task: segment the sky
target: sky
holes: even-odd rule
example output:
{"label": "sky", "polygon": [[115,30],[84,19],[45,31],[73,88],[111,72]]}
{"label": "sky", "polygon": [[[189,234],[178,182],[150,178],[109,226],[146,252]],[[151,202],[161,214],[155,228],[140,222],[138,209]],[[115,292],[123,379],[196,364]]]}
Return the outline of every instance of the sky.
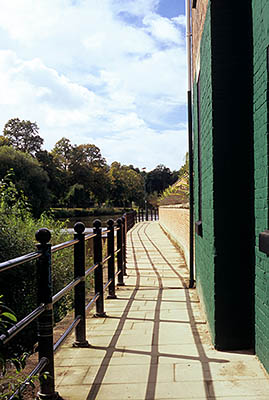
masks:
{"label": "sky", "polygon": [[98,146],[109,164],[114,161],[151,170],[161,163],[175,171],[183,164],[187,148],[186,82],[187,78],[185,35],[185,0],[10,0],[1,2],[0,25],[0,132],[9,119],[14,118],[36,122],[39,127],[39,133],[44,139],[44,149],[51,150],[57,141],[65,136],[74,144],[90,143]]}

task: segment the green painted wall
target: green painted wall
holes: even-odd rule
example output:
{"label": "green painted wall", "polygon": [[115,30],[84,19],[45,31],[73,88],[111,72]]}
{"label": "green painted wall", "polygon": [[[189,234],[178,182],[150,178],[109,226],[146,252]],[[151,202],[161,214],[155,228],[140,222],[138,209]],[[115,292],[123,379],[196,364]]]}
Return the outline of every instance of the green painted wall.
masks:
{"label": "green painted wall", "polygon": [[269,258],[258,250],[258,241],[259,233],[269,228],[268,223],[268,127],[268,103],[267,46],[269,46],[269,4],[267,0],[252,0],[253,16],[253,27],[254,49],[253,53],[254,61],[254,147],[255,157],[254,161],[255,171],[255,225],[256,247],[255,296],[255,339],[256,353],[269,372]]}
{"label": "green painted wall", "polygon": [[[198,290],[207,315],[213,342],[217,349],[243,349],[253,347],[254,335],[254,202],[253,194],[254,182],[252,104],[252,60],[252,37],[251,0],[246,0],[243,8],[240,3],[219,0],[209,2],[200,49],[200,94],[202,205],[202,236],[196,235],[196,278]],[[198,209],[199,205],[197,95],[197,84],[194,84],[194,123],[195,187],[195,221],[199,218]]]}
{"label": "green painted wall", "polygon": [[[201,147],[202,203],[202,215],[203,237],[196,235],[195,246],[196,274],[196,280],[198,292],[206,312],[213,344],[215,341],[215,279],[214,258],[215,254],[214,245],[214,217],[213,194],[213,139],[212,132],[213,128],[212,123],[212,91],[211,68],[211,28],[210,7],[206,17],[200,51],[200,105]],[[193,122],[194,128],[194,185],[195,221],[199,220],[198,205],[198,136],[197,95],[197,82],[194,86],[194,100],[193,98],[194,110]]]}

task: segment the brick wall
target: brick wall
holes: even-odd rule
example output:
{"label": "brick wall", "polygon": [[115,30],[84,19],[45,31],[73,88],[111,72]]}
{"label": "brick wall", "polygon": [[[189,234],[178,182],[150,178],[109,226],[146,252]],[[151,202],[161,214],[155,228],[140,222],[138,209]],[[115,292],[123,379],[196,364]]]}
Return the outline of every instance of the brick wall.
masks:
{"label": "brick wall", "polygon": [[258,250],[258,239],[259,233],[269,228],[268,223],[268,121],[268,112],[267,59],[266,55],[269,44],[269,5],[268,1],[258,0],[252,0],[253,11],[254,63],[254,147],[255,157],[254,161],[255,173],[255,226],[256,248],[255,295],[255,331],[256,353],[269,372],[269,258]]}
{"label": "brick wall", "polygon": [[180,205],[171,205],[167,206],[159,206],[159,220],[160,224],[164,230],[168,233],[172,240],[174,240],[182,250],[184,254],[185,260],[188,267],[189,267],[189,208],[184,207]]}
{"label": "brick wall", "polygon": [[195,81],[195,76],[196,70],[199,65],[200,43],[202,37],[206,15],[208,4],[208,0],[198,0],[197,3],[196,8],[192,9],[192,48],[193,70],[193,75]]}
{"label": "brick wall", "polygon": [[[214,243],[215,239],[214,234],[214,209],[213,186],[213,135],[212,106],[213,102],[212,97],[211,56],[211,18],[210,7],[208,7],[203,29],[200,45],[200,112],[201,134],[201,165],[202,187],[202,215],[203,237],[196,235],[195,240],[195,256],[196,282],[199,296],[206,312],[213,343],[215,342],[215,303],[214,260],[215,252]],[[199,218],[198,207],[199,206],[198,191],[199,184],[198,177],[198,130],[197,107],[197,84],[194,82],[193,93],[193,119],[194,141],[194,218],[196,222]],[[195,12],[199,15],[199,6],[205,4],[198,1]],[[204,14],[204,7],[203,7],[200,14]]]}
{"label": "brick wall", "polygon": [[[202,235],[195,237],[196,278],[198,291],[207,315],[213,343],[217,349],[239,349],[251,347],[253,342],[254,258],[253,231],[254,227],[253,196],[253,152],[252,129],[252,73],[251,0],[246,0],[243,8],[239,2],[216,1],[209,0],[200,43],[200,68],[199,72],[200,98],[200,157],[198,146],[198,109],[197,105],[198,89],[198,82],[194,80],[193,97],[194,154],[195,220],[202,220]],[[201,215],[199,215],[199,186],[201,195]],[[200,158],[201,186],[199,180],[199,160]],[[196,13],[201,4],[198,0]]]}

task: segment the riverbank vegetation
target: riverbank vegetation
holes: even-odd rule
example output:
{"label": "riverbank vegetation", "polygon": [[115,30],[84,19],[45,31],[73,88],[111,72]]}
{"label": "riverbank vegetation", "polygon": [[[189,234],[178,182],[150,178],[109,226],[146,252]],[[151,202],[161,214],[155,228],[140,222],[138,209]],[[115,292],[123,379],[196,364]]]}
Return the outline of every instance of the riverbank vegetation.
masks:
{"label": "riverbank vegetation", "polygon": [[39,133],[39,128],[35,122],[21,120],[16,117],[7,122],[0,138],[0,180],[4,177],[12,167],[14,172],[13,182],[17,189],[23,191],[27,197],[34,217],[38,218],[44,211],[52,208],[87,208],[98,207],[100,212],[102,207],[131,207],[135,204],[142,207],[146,199],[150,203],[155,201],[157,196],[177,180],[178,171],[172,171],[163,165],[159,165],[151,171],[147,172],[131,165],[122,165],[116,161],[108,165],[99,148],[93,144],[87,144],[73,145],[68,138],[62,138],[56,143],[50,152],[42,148],[43,140]]}

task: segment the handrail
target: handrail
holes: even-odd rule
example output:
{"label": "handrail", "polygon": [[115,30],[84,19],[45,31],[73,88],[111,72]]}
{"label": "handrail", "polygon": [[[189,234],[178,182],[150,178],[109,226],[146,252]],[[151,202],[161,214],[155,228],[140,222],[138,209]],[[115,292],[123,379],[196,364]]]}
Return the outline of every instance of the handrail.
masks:
{"label": "handrail", "polygon": [[15,324],[7,331],[7,335],[3,334],[0,337],[0,342],[1,340],[3,344],[5,344],[21,331],[23,329],[36,319],[40,314],[42,314],[45,308],[45,304],[42,304],[34,310],[24,318]]}
{"label": "handrail", "polygon": [[71,240],[69,241],[68,241],[61,243],[57,245],[52,246],[51,251],[53,253],[59,251],[57,250],[61,250],[65,248],[71,247],[75,244],[79,242],[78,240]]}
{"label": "handrail", "polygon": [[85,241],[89,240],[90,239],[95,237],[96,235],[97,234],[88,233],[90,234],[86,234],[85,237]]}
{"label": "handrail", "polygon": [[79,277],[72,281],[62,289],[56,294],[52,297],[52,304],[54,304],[67,293],[83,280],[84,280],[84,277]]}
{"label": "handrail", "polygon": [[[102,230],[100,221],[96,220],[93,225],[93,233],[85,234],[85,225],[79,221],[74,227],[75,232],[74,239],[52,246],[49,242],[51,237],[51,232],[45,228],[40,229],[36,234],[37,243],[37,251],[0,263],[0,273],[30,261],[37,260],[39,306],[20,321],[13,325],[6,333],[0,336],[0,342],[4,345],[12,339],[22,330],[37,318],[39,319],[38,328],[39,343],[38,348],[40,361],[34,370],[34,374],[39,373],[47,364],[48,376],[47,382],[40,381],[40,396],[48,397],[56,395],[55,386],[53,354],[64,341],[71,331],[75,329],[75,347],[89,347],[86,337],[86,319],[85,314],[95,303],[97,318],[106,316],[104,309],[104,292],[108,287],[109,291],[107,298],[117,298],[115,291],[115,279],[118,278],[118,285],[124,285],[123,278],[126,267],[126,232],[136,223],[136,212],[125,213],[122,218],[118,218],[114,227],[114,220],[108,220],[106,229]],[[52,297],[51,290],[51,277],[52,253],[74,246],[74,279]],[[53,305],[74,288],[75,318],[57,342],[53,345]],[[85,307],[85,279],[94,272],[94,283],[95,294]],[[85,267],[85,241],[93,239],[94,254],[93,252],[94,264],[87,269]],[[108,276],[108,281],[103,284],[103,268],[105,263],[107,264]],[[14,398],[15,394],[24,389],[31,376],[32,372],[21,386],[10,399]],[[103,258],[103,237],[106,237],[107,255]],[[115,272],[115,257],[117,261],[117,272]],[[115,250],[115,231],[116,233],[116,246]]]}
{"label": "handrail", "polygon": [[10,400],[11,400],[15,399],[18,394],[23,392],[28,386],[28,384],[33,376],[35,376],[40,373],[49,362],[48,358],[42,357],[37,365],[31,372],[21,385],[16,390],[11,396],[9,399]]}
{"label": "handrail", "polygon": [[77,316],[74,320],[68,327],[62,335],[54,345],[53,348],[54,353],[58,348],[64,341],[67,337],[73,330],[73,329],[77,327],[77,326],[81,320],[81,316]]}
{"label": "handrail", "polygon": [[106,261],[107,261],[113,256],[109,255],[102,260],[102,264],[106,263]]}
{"label": "handrail", "polygon": [[38,252],[33,252],[28,254],[0,263],[0,273],[7,270],[17,266],[24,263],[29,262],[40,257],[42,255]]}
{"label": "handrail", "polygon": [[96,269],[99,265],[97,262],[96,264],[95,264],[89,268],[89,269],[85,271],[85,278],[87,276]]}

